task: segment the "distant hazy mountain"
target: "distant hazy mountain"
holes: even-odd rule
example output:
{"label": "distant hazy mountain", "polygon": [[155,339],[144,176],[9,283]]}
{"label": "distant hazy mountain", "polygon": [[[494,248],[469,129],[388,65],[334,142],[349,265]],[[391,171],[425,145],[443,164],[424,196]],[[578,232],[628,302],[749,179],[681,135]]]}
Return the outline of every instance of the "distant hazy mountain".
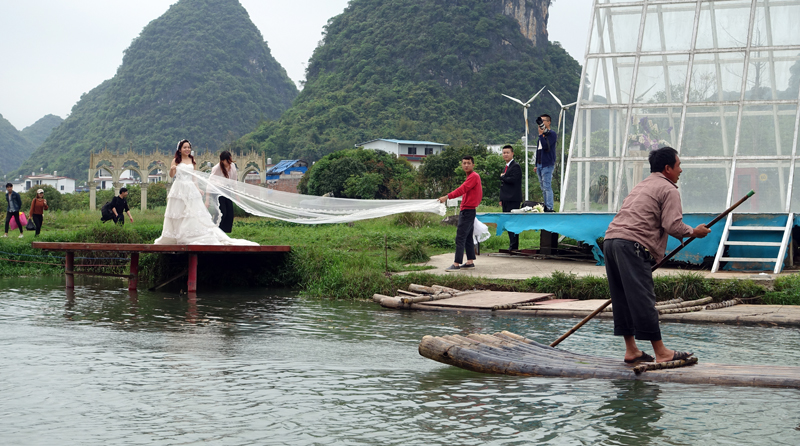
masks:
{"label": "distant hazy mountain", "polygon": [[75,178],[85,178],[90,152],[104,149],[126,150],[131,146],[137,151],[172,150],[180,139],[189,138],[197,149],[215,150],[226,141],[232,141],[256,127],[260,120],[277,119],[297,95],[297,88],[271,53],[261,34],[237,0],[180,0],[163,15],[147,25],[126,51],[116,75],[82,96],[67,119],[52,133],[20,171],[55,170]]}
{"label": "distant hazy mountain", "polygon": [[25,161],[36,148],[34,144],[27,139],[8,121],[0,115],[0,174],[6,174],[15,170]]}
{"label": "distant hazy mountain", "polygon": [[31,142],[36,149],[43,144],[52,131],[64,121],[61,117],[55,115],[49,114],[38,120],[33,124],[25,128],[20,133]]}
{"label": "distant hazy mountain", "polygon": [[[581,67],[562,47],[547,42],[548,0],[351,0],[343,13],[329,21],[323,41],[309,61],[305,86],[293,105],[278,121],[262,123],[259,128],[236,143],[233,147],[258,147],[272,157],[299,157],[315,161],[328,153],[376,138],[428,140],[461,146],[487,142],[516,143],[524,132],[521,107],[500,95],[507,94],[525,101],[545,85],[565,102],[575,101],[578,91]],[[556,121],[560,107],[545,90],[531,107],[531,127],[536,114],[549,113]]]}

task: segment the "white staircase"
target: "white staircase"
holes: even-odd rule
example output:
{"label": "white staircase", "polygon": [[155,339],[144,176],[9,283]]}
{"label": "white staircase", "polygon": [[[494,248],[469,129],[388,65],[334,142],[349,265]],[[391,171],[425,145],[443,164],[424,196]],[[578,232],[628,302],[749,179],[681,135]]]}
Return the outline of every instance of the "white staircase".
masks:
{"label": "white staircase", "polygon": [[[727,216],[726,224],[724,230],[711,272],[714,273],[718,271],[721,262],[774,263],[774,274],[780,273],[783,267],[783,260],[790,242],[794,218],[792,213],[788,214],[785,226],[758,226],[734,225],[735,215],[732,213]],[[724,257],[725,246],[775,247],[779,248],[777,257]],[[729,235],[740,231],[778,233],[782,233],[781,241],[739,241],[729,240]]]}

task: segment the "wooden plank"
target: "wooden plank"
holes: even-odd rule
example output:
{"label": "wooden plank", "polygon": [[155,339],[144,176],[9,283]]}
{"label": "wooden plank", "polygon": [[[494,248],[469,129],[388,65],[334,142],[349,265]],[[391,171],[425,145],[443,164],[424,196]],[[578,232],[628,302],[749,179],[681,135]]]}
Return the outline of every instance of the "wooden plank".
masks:
{"label": "wooden plank", "polygon": [[606,302],[606,300],[598,299],[591,299],[587,300],[573,300],[565,302],[563,301],[556,301],[552,303],[548,301],[538,302],[534,305],[536,310],[573,310],[594,311],[601,305]]}
{"label": "wooden plank", "polygon": [[611,379],[619,379],[718,385],[800,388],[800,367],[781,366],[732,365],[703,363],[701,357],[699,364],[675,369],[647,371],[636,375],[632,366],[625,364],[622,360],[578,354],[550,347],[508,332],[501,332],[493,335],[445,336],[439,337],[425,336],[420,343],[418,351],[421,355],[443,363],[478,372],[524,376]]}
{"label": "wooden plank", "polygon": [[781,226],[735,226],[731,225],[729,229],[733,231],[779,231],[784,232],[785,228]]}
{"label": "wooden plank", "polygon": [[291,252],[291,246],[247,246],[225,245],[186,245],[187,247],[186,252],[202,252],[249,253],[276,252]]}
{"label": "wooden plank", "polygon": [[217,252],[232,253],[291,252],[291,246],[250,246],[228,245],[169,245],[135,244],[93,243],[47,242],[32,242],[32,248],[53,251],[96,251],[129,252],[170,253],[195,252],[204,252],[213,253]]}
{"label": "wooden plank", "polygon": [[554,295],[547,293],[527,293],[492,291],[480,291],[474,293],[456,296],[451,298],[421,303],[418,305],[428,306],[451,307],[456,307],[486,309],[490,310],[497,305],[516,304],[549,299]]}
{"label": "wooden plank", "polygon": [[130,274],[125,274],[105,273],[86,271],[73,271],[72,274],[77,275],[96,276],[101,277],[115,277],[131,279],[133,276]]}
{"label": "wooden plank", "polygon": [[550,300],[543,301],[533,302],[534,305],[544,306],[545,305],[550,305],[566,303],[579,301],[579,299],[548,299]]}

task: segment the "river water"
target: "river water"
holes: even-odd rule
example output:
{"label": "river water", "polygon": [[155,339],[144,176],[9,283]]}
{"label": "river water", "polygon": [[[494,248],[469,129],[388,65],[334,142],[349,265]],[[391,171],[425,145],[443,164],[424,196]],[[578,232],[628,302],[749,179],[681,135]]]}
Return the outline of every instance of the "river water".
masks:
{"label": "river water", "polygon": [[[465,371],[423,358],[416,351],[423,335],[486,333],[508,330],[542,342],[550,342],[577,322],[573,320],[477,316],[385,310],[370,302],[343,302],[300,298],[267,290],[240,290],[202,293],[196,302],[173,294],[142,291],[132,297],[118,281],[79,280],[73,297],[65,294],[62,278],[0,280],[0,444],[9,445],[218,445],[350,445],[583,445],[606,444],[637,445],[800,444],[800,390],[744,388],[617,381],[494,376]],[[667,346],[693,350],[703,362],[800,365],[800,333],[793,329],[673,324],[662,325]],[[611,336],[611,322],[592,321],[559,346],[574,351],[612,357],[622,355],[620,340]]]}

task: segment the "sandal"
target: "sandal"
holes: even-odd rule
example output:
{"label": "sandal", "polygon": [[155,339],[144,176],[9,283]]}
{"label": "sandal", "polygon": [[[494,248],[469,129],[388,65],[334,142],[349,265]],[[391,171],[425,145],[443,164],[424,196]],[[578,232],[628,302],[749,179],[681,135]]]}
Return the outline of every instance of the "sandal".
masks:
{"label": "sandal", "polygon": [[686,352],[674,351],[672,361],[685,360],[693,356],[693,352]]}
{"label": "sandal", "polygon": [[625,359],[624,362],[628,364],[634,364],[640,362],[654,362],[655,358],[652,356],[643,351],[642,350],[642,354],[638,357],[631,360]]}

